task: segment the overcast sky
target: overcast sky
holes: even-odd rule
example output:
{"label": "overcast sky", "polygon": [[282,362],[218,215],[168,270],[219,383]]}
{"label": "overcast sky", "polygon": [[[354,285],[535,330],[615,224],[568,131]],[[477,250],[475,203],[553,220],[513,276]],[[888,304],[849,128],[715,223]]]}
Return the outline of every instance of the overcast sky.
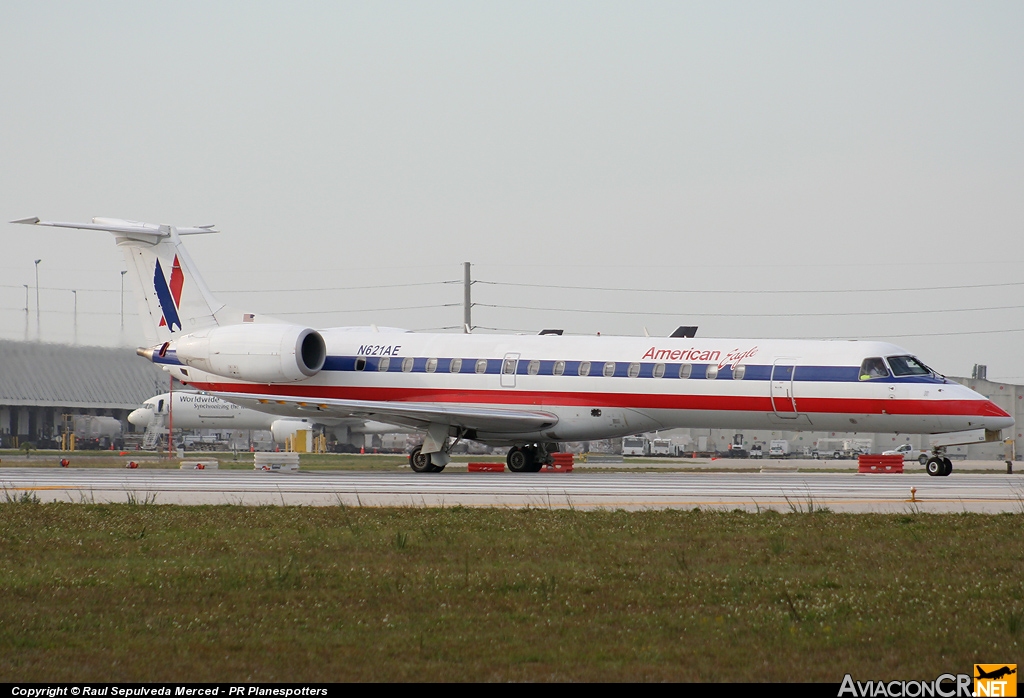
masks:
{"label": "overcast sky", "polygon": [[[989,378],[1024,379],[1024,3],[433,2],[399,3],[56,2],[4,0],[0,10],[0,217],[87,221],[98,215],[180,225],[215,223],[222,234],[188,239],[189,249],[212,289],[233,304],[319,327],[371,323],[419,329],[458,327],[462,321],[460,284],[463,261],[474,262],[474,325],[519,332],[557,326],[572,334],[668,334],[679,324],[697,324],[702,337],[883,337],[906,347],[942,373],[967,376],[975,362],[989,365]],[[126,288],[124,333],[120,329],[120,255],[108,234],[0,225],[0,337],[36,338],[34,259],[38,259],[42,340],[73,341],[77,292],[79,343],[137,345],[144,341]]]}

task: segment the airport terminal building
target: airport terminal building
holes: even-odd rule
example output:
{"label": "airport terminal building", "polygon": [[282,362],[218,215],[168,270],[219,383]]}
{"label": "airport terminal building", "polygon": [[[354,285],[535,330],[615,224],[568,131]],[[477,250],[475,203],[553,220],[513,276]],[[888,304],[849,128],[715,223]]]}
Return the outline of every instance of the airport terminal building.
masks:
{"label": "airport terminal building", "polygon": [[121,421],[126,433],[133,430],[126,417],[146,399],[169,389],[169,376],[157,366],[136,355],[134,349],[77,346],[31,342],[0,340],[0,446],[9,448],[28,441],[39,447],[54,447],[59,444],[61,426],[66,415],[94,415],[112,417]]}

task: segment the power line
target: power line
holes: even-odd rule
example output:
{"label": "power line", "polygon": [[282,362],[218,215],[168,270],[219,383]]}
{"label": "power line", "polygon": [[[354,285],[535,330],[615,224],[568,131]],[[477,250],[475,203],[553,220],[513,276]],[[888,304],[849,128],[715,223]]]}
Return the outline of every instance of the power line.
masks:
{"label": "power line", "polygon": [[906,338],[955,336],[970,335],[997,334],[1024,332],[1024,328],[1018,328],[1016,329],[983,330],[924,333],[894,333],[882,335],[833,336],[790,337],[793,339],[826,339],[845,340],[868,339],[886,339],[896,337]]}
{"label": "power line", "polygon": [[[119,289],[92,288],[70,287],[59,287],[39,286],[40,291],[59,291],[68,292],[72,291],[100,293],[119,293]],[[18,285],[0,284],[0,288],[17,289],[24,289],[25,284]]]}
{"label": "power line", "polygon": [[600,287],[526,283],[518,282],[499,282],[478,280],[476,283],[487,285],[532,288],[547,289],[625,292],[692,294],[732,294],[736,295],[749,294],[813,294],[836,293],[879,293],[937,291],[1024,286],[1024,282],[1014,282],[990,284],[976,284],[970,285],[898,288],[858,289],[819,289],[815,290],[777,289],[756,289],[752,290],[734,289],[663,289],[616,287]]}
{"label": "power line", "polygon": [[[679,264],[625,264],[618,262],[610,264],[574,263],[561,262],[548,264],[538,263],[515,264],[506,262],[496,263],[480,262],[473,265],[479,267],[504,269],[511,268],[601,269],[662,269],[679,270]],[[856,268],[879,267],[907,267],[906,261],[876,262],[809,262],[797,263],[787,259],[785,265],[791,268],[820,268],[827,267]],[[924,261],[914,260],[914,267],[933,266],[959,266],[1016,265],[1021,264],[1024,260],[986,260],[966,262],[961,260],[951,261]],[[766,267],[765,262],[731,262],[701,263],[702,268],[751,268],[762,269]]]}
{"label": "power line", "polygon": [[286,293],[311,292],[361,290],[387,289],[439,285],[443,285],[463,282],[441,281],[434,281],[432,282],[423,282],[396,284],[386,284],[342,287],[303,288],[281,289],[226,290],[213,291],[214,293],[223,295],[232,294],[275,293]]}
{"label": "power line", "polygon": [[698,317],[739,318],[782,317],[818,317],[902,315],[1012,310],[1024,309],[1024,305],[1008,306],[998,306],[975,308],[923,310],[889,311],[825,312],[791,313],[733,313],[677,311],[671,312],[628,310],[609,310],[566,308],[551,308],[495,304],[473,303],[477,306],[492,308],[572,313],[649,316]]}
{"label": "power line", "polygon": [[402,310],[413,310],[443,308],[459,306],[462,304],[456,303],[450,303],[446,304],[441,304],[409,306],[382,308],[356,309],[310,311],[274,312],[268,312],[267,315],[304,315],[315,314],[319,315],[328,314],[354,313],[367,312],[384,312]]}

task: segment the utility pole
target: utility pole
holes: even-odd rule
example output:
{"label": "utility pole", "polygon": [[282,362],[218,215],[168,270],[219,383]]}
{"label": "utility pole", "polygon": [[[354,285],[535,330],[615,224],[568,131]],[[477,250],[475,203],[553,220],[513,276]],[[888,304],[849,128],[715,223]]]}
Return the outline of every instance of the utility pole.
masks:
{"label": "utility pole", "polygon": [[168,407],[168,456],[169,460],[173,458],[173,389],[174,377],[171,375],[169,382]]}
{"label": "utility pole", "polygon": [[471,299],[471,262],[464,262],[464,320],[463,329],[464,333],[470,333],[472,328],[471,313],[471,308],[472,304]]}
{"label": "utility pole", "polygon": [[34,259],[35,269],[36,310],[37,320],[37,341],[41,341],[40,317],[39,294],[39,287],[38,266],[42,259]]}

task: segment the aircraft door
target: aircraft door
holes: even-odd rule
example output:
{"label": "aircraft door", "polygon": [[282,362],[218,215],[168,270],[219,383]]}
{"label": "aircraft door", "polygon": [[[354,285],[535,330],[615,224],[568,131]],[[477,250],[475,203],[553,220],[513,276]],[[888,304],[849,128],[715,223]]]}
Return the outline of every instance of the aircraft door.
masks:
{"label": "aircraft door", "polygon": [[519,353],[507,353],[502,361],[500,382],[502,387],[516,387],[516,375],[518,362],[520,355]]}
{"label": "aircraft door", "polygon": [[796,363],[794,359],[784,358],[776,360],[773,364],[770,385],[770,395],[773,410],[776,416],[785,419],[796,419],[798,415],[794,390],[794,378]]}

